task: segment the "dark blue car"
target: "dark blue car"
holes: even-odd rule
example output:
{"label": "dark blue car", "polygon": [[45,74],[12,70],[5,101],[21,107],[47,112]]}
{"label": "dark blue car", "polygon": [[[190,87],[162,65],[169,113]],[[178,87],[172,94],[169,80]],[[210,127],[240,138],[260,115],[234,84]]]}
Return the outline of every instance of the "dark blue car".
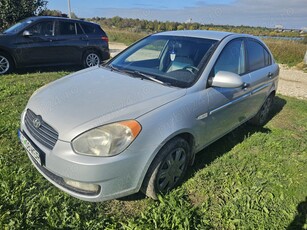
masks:
{"label": "dark blue car", "polygon": [[109,53],[108,38],[106,34],[98,24],[84,21],[60,17],[39,16],[28,18],[14,25],[0,34],[0,74],[12,72],[15,68],[26,67],[65,65],[79,64],[85,67],[89,67],[97,65],[104,60],[109,59],[110,55]]}

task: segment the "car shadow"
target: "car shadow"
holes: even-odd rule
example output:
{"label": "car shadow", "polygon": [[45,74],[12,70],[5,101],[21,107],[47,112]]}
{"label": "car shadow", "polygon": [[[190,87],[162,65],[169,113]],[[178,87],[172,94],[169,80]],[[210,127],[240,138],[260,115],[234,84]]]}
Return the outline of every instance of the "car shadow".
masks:
{"label": "car shadow", "polygon": [[301,230],[305,229],[305,224],[307,224],[307,198],[306,196],[305,200],[298,204],[297,209],[298,212],[294,219],[287,228],[287,230]]}
{"label": "car shadow", "polygon": [[[270,129],[263,127],[258,127],[250,125],[245,123],[234,130],[220,139],[210,145],[200,152],[196,154],[194,164],[189,168],[186,176],[183,182],[186,181],[194,176],[196,172],[211,164],[216,159],[222,156],[228,152],[236,146],[242,142],[248,137],[255,133],[261,132],[262,133],[270,133],[271,131]],[[273,103],[271,112],[268,118],[268,122],[279,113],[281,112],[283,108],[286,104],[286,100],[276,96]],[[138,193],[121,198],[118,200],[125,201],[132,201],[144,199],[146,196],[140,192]]]}

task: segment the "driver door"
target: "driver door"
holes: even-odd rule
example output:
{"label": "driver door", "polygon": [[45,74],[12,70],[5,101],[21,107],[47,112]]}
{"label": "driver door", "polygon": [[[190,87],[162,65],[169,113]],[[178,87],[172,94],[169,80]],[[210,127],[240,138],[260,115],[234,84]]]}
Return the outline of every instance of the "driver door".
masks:
{"label": "driver door", "polygon": [[207,90],[209,105],[208,117],[206,118],[206,122],[202,132],[205,137],[206,143],[211,142],[219,138],[238,126],[247,119],[249,107],[253,106],[249,104],[250,90],[248,86],[250,83],[250,77],[248,73],[246,73],[246,64],[244,40],[242,39],[236,39],[231,41],[225,46],[213,68],[210,77],[214,78],[215,74],[221,71],[226,71],[235,73],[241,76],[243,82],[247,83],[248,87],[231,88],[209,87]]}
{"label": "driver door", "polygon": [[56,54],[52,48],[52,44],[54,36],[54,21],[44,21],[38,23],[27,29],[30,34],[25,36],[21,33],[19,38],[17,38],[15,42],[16,52],[16,58],[18,59],[18,63],[20,63],[23,65],[48,64],[56,61]]}

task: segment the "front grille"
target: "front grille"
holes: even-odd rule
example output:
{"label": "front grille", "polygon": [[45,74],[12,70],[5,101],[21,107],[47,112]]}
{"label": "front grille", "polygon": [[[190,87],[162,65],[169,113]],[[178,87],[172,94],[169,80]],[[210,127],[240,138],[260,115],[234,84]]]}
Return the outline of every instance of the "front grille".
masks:
{"label": "front grille", "polygon": [[[58,138],[58,134],[56,130],[55,130],[49,125],[45,122],[43,120],[41,116],[37,115],[29,109],[28,109],[25,116],[25,124],[31,135],[41,144],[51,150],[52,150]],[[36,124],[34,123],[37,122]]]}

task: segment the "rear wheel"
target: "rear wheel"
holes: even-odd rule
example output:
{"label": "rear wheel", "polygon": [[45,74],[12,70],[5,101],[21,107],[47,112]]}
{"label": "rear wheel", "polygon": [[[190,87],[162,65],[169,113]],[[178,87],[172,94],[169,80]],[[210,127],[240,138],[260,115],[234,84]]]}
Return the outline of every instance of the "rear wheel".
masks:
{"label": "rear wheel", "polygon": [[142,186],[141,191],[151,198],[156,199],[158,194],[165,194],[175,187],[181,183],[186,173],[190,158],[190,147],[188,143],[183,138],[177,137],[166,144],[160,151],[150,166]]}
{"label": "rear wheel", "polygon": [[258,112],[249,122],[250,124],[258,126],[262,126],[268,121],[268,117],[271,110],[272,105],[274,100],[274,96],[275,96],[273,93],[269,95],[264,103]]}
{"label": "rear wheel", "polygon": [[101,59],[99,54],[95,51],[89,50],[91,51],[86,51],[83,58],[83,66],[86,68],[96,66],[100,64],[101,63]]}
{"label": "rear wheel", "polygon": [[0,52],[0,75],[2,74],[6,74],[11,72],[13,69],[13,62],[12,60],[7,54],[3,53]]}

